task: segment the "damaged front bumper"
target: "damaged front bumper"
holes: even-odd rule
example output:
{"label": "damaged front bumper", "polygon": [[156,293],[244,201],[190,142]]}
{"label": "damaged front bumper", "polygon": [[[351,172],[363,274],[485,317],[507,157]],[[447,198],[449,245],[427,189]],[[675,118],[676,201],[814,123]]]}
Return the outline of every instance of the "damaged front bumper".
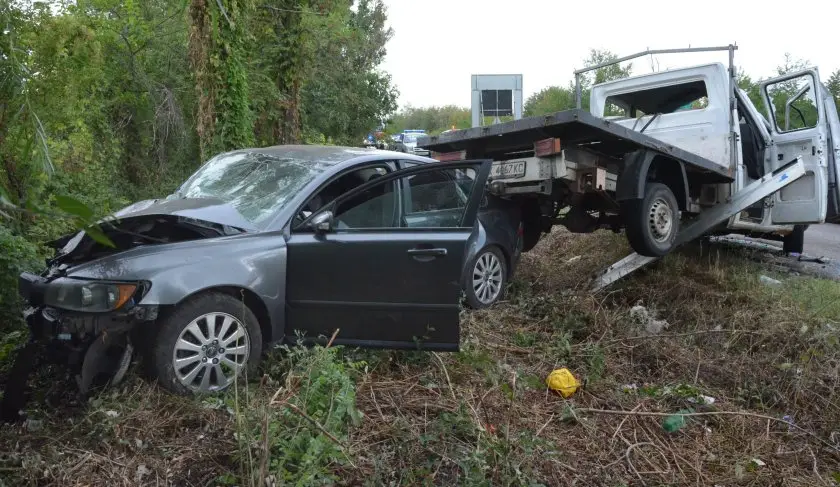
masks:
{"label": "damaged front bumper", "polygon": [[150,326],[157,319],[159,307],[155,305],[138,305],[133,300],[115,311],[96,313],[75,312],[56,308],[43,303],[51,280],[45,277],[23,272],[19,279],[20,293],[29,306],[24,310],[24,319],[29,330],[29,341],[19,353],[10,371],[3,397],[1,412],[4,420],[11,421],[18,418],[18,413],[24,404],[24,390],[30,374],[40,364],[62,364],[74,378],[81,394],[86,394],[95,387],[115,384],[121,381],[131,361],[137,334],[133,333],[140,326]]}

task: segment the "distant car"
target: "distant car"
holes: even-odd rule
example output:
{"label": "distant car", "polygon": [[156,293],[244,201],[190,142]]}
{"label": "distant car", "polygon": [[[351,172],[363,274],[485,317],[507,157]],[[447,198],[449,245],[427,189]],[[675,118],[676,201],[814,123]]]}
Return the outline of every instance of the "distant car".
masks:
{"label": "distant car", "polygon": [[106,381],[124,373],[134,346],[143,354],[162,385],[177,393],[202,393],[227,389],[241,372],[259,362],[265,343],[324,340],[336,333],[335,343],[355,346],[457,351],[459,347],[459,303],[462,290],[470,307],[486,307],[500,300],[522,252],[522,225],[518,206],[484,193],[491,166],[489,161],[444,163],[403,153],[330,146],[282,146],[226,152],[210,159],[169,197],[135,203],[100,224],[114,248],[82,231],[53,243],[59,250],[42,275],[20,274],[20,290],[29,305],[25,315],[34,343],[58,343],[84,359],[73,368],[84,391],[104,369]]}
{"label": "distant car", "polygon": [[401,134],[400,140],[396,143],[395,148],[396,151],[427,157],[431,155],[429,150],[417,147],[417,139],[426,135],[424,132],[410,132]]}

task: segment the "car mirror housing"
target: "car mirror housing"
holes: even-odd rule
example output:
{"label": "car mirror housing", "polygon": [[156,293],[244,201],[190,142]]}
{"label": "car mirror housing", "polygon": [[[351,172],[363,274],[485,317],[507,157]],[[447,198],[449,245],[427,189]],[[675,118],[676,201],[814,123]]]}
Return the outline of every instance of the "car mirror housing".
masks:
{"label": "car mirror housing", "polygon": [[312,218],[309,225],[313,230],[319,233],[325,233],[331,230],[333,221],[333,213],[329,210],[325,210]]}

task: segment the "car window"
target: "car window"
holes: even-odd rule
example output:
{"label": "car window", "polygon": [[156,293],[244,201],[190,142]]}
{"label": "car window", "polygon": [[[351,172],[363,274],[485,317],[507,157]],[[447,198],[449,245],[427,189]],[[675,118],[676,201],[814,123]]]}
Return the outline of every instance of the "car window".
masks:
{"label": "car window", "polygon": [[335,226],[336,230],[357,229],[392,228],[397,226],[397,203],[394,180],[381,184],[375,185],[359,194],[338,203],[334,215]]}
{"label": "car window", "polygon": [[412,228],[455,228],[460,227],[469,198],[474,186],[475,174],[474,169],[441,169],[406,177],[404,187],[406,191],[404,202],[405,212],[402,216],[402,226]]}
{"label": "car window", "polygon": [[385,165],[374,165],[347,172],[338,177],[313,195],[308,200],[295,217],[295,227],[315,212],[331,203],[341,196],[377,177],[383,176],[389,172],[389,168]]}

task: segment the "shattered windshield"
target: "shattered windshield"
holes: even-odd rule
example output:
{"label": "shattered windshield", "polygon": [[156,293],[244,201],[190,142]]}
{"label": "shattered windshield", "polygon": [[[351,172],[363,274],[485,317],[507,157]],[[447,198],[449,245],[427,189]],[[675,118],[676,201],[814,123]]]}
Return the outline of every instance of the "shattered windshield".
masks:
{"label": "shattered windshield", "polygon": [[310,160],[276,157],[260,153],[246,152],[219,154],[202,167],[181,187],[175,196],[185,198],[218,198],[230,204],[249,221],[260,227],[264,227],[275,214],[297,193],[323,170],[323,166]]}

